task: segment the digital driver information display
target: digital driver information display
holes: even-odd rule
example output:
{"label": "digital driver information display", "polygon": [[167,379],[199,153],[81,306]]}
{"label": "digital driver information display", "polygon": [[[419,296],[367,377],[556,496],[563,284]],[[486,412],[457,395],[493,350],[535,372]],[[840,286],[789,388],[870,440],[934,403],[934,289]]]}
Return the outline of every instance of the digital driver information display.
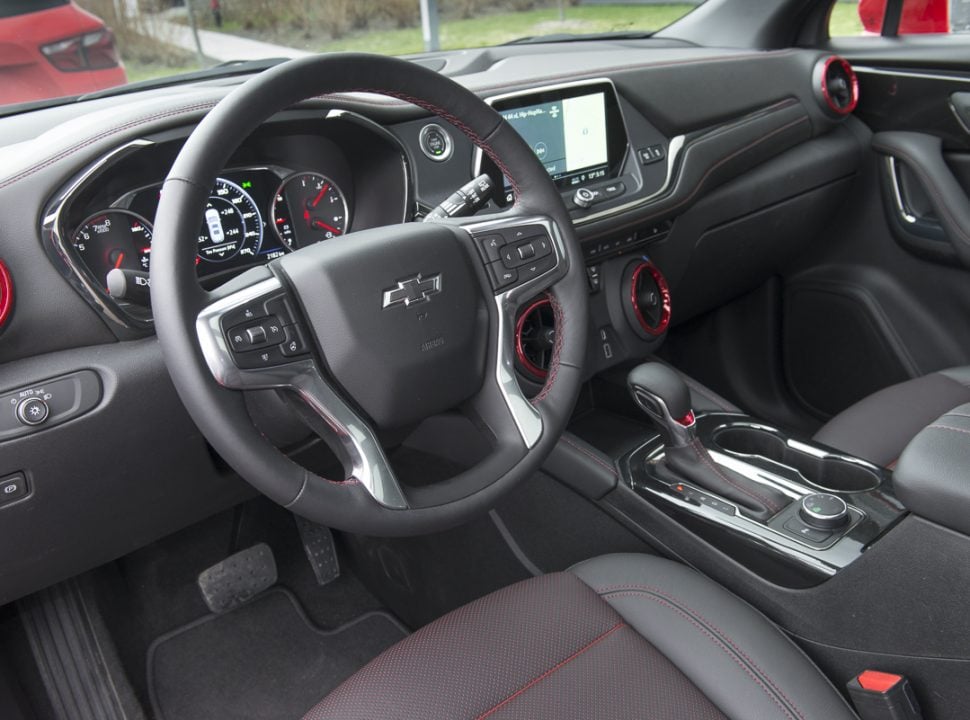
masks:
{"label": "digital driver information display", "polygon": [[503,117],[528,143],[553,179],[560,185],[578,185],[607,176],[609,165],[609,151],[606,96],[605,92],[598,92],[500,111]]}

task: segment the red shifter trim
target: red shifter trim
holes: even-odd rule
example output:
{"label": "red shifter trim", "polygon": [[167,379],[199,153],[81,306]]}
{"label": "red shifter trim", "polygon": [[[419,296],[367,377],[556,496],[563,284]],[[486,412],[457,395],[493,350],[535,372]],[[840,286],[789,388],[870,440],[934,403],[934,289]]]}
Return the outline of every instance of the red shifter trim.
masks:
{"label": "red shifter trim", "polygon": [[14,301],[14,291],[12,277],[7,266],[3,260],[0,260],[0,328],[3,328],[9,320],[13,307]]}
{"label": "red shifter trim", "polygon": [[676,420],[678,423],[685,427],[689,427],[695,424],[695,416],[692,410],[682,417]]}
{"label": "red shifter trim", "polygon": [[522,342],[522,332],[526,319],[534,312],[545,306],[550,306],[551,302],[548,297],[543,297],[536,300],[532,303],[522,312],[517,321],[515,329],[515,351],[518,360],[527,371],[538,379],[545,380],[548,374],[547,370],[539,367],[532,363],[524,352],[524,348]]}
{"label": "red shifter trim", "polygon": [[[859,95],[859,85],[857,76],[849,62],[843,58],[836,56],[831,56],[825,60],[821,75],[821,89],[824,100],[832,111],[840,115],[847,115],[851,113],[855,110],[858,103]],[[851,93],[851,99],[849,104],[845,107],[840,107],[830,95],[826,80],[830,66],[835,63],[840,63],[849,78]]]}
{"label": "red shifter trim", "polygon": [[900,675],[871,670],[866,670],[857,677],[860,686],[865,690],[880,693],[886,693],[904,679]]}
{"label": "red shifter trim", "polygon": [[[655,336],[662,335],[668,328],[671,316],[671,295],[666,279],[660,271],[652,262],[645,260],[633,271],[630,292],[630,296],[634,314],[643,330],[649,334]],[[639,306],[637,288],[639,278],[642,272],[648,272],[656,283],[661,296],[662,311],[659,323],[655,326],[649,325]]]}

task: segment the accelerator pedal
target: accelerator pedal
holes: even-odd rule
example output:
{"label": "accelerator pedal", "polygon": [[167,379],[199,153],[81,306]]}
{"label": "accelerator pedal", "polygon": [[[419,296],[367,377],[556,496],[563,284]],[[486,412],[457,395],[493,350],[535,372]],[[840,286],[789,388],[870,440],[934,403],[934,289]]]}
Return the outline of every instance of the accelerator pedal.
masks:
{"label": "accelerator pedal", "polygon": [[339,564],[333,536],[330,528],[317,524],[298,515],[294,515],[303,546],[307,557],[319,585],[324,586],[340,577]]}
{"label": "accelerator pedal", "polygon": [[224,613],[241,605],[275,584],[278,578],[275,558],[269,546],[264,543],[259,543],[251,547],[236,553],[200,573],[197,582],[205,603],[213,613]]}

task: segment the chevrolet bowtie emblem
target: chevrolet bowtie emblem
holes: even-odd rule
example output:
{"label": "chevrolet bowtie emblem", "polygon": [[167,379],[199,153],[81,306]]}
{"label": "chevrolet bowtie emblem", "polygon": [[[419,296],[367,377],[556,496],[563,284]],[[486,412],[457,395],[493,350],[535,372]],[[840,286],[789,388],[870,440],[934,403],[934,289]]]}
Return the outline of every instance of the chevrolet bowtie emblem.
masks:
{"label": "chevrolet bowtie emblem", "polygon": [[428,278],[422,278],[420,272],[417,276],[399,281],[396,287],[384,289],[382,308],[387,308],[403,303],[406,307],[430,300],[431,296],[441,292],[442,278],[440,273]]}

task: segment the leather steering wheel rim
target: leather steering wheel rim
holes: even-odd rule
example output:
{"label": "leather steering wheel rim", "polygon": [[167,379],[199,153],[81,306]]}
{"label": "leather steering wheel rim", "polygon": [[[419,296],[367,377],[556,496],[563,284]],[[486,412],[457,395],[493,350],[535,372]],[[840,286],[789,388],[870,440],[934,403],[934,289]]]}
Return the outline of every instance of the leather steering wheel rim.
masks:
{"label": "leather steering wheel rim", "polygon": [[[456,525],[494,506],[501,495],[537,469],[563,433],[580,388],[586,348],[587,298],[582,255],[560,195],[540,162],[519,135],[485,102],[452,80],[412,62],[368,54],[337,54],[290,61],[254,77],[226,96],[199,124],[184,145],[164,183],[156,219],[151,263],[151,294],[157,333],[170,375],[187,410],[211,445],[242,477],[278,503],[317,522],[343,530],[376,535],[404,535],[436,531]],[[530,403],[531,410],[541,421],[541,432],[519,457],[498,451],[475,467],[437,488],[413,493],[407,507],[388,507],[374,500],[355,477],[333,480],[320,477],[291,461],[255,428],[246,409],[243,392],[220,385],[200,343],[199,314],[219,299],[220,291],[208,293],[199,286],[196,275],[196,241],[206,201],[216,178],[236,148],[254,130],[273,115],[310,97],[349,92],[377,93],[412,103],[446,120],[492,158],[510,180],[516,198],[512,209],[499,216],[512,223],[518,218],[546,217],[555,231],[559,256],[555,281],[546,289],[557,315],[558,345],[544,388]],[[510,333],[494,342],[512,342]],[[456,237],[469,235],[465,230],[455,228]]]}

